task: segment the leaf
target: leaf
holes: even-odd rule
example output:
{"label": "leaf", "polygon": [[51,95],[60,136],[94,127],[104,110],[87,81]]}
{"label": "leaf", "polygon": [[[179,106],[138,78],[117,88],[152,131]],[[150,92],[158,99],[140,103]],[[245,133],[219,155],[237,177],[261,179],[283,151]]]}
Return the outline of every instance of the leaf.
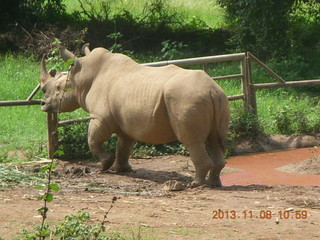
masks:
{"label": "leaf", "polygon": [[47,165],[43,167],[38,171],[41,173],[47,172],[50,167],[50,165]]}
{"label": "leaf", "polygon": [[45,197],[45,195],[42,195],[38,197],[37,200],[40,201],[44,199]]}
{"label": "leaf", "polygon": [[68,68],[73,65],[73,64],[75,60],[71,58],[72,59],[68,59],[65,63],[65,65],[64,63],[65,67],[69,67]]}
{"label": "leaf", "polygon": [[46,186],[43,184],[39,184],[41,185],[38,185],[34,188],[37,189],[44,189]]}
{"label": "leaf", "polygon": [[36,210],[40,213],[44,213],[45,212],[45,208],[43,207],[40,208]]}
{"label": "leaf", "polygon": [[44,229],[38,233],[38,236],[42,238],[46,237],[50,235],[50,229]]}
{"label": "leaf", "polygon": [[50,184],[50,189],[54,191],[59,191],[60,189],[59,185],[57,184]]}
{"label": "leaf", "polygon": [[56,168],[57,164],[54,162],[52,162],[49,167],[51,170]]}
{"label": "leaf", "polygon": [[53,154],[55,155],[59,155],[60,156],[64,155],[64,152],[62,150],[58,150]]}
{"label": "leaf", "polygon": [[46,195],[46,201],[48,202],[52,202],[53,200],[53,194],[49,193],[47,194]]}

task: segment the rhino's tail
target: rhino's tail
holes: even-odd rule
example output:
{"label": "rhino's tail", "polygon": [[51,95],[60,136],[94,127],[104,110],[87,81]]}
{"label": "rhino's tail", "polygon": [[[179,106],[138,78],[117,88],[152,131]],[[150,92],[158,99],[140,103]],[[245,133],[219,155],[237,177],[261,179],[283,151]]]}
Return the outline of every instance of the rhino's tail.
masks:
{"label": "rhino's tail", "polygon": [[230,111],[229,102],[227,96],[226,96],[223,91],[211,90],[210,91],[213,108],[213,124],[211,132],[209,137],[212,139],[214,137],[219,144],[223,152],[224,150],[225,152],[225,147],[224,142],[226,137],[230,119]]}

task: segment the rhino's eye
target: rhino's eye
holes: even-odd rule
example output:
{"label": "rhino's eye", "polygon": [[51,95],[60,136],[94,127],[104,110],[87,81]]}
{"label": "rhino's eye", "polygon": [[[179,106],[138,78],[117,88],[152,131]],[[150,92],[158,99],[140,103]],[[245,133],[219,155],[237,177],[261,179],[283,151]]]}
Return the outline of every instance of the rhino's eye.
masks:
{"label": "rhino's eye", "polygon": [[61,87],[60,85],[56,85],[55,88],[55,93],[58,94],[60,93]]}

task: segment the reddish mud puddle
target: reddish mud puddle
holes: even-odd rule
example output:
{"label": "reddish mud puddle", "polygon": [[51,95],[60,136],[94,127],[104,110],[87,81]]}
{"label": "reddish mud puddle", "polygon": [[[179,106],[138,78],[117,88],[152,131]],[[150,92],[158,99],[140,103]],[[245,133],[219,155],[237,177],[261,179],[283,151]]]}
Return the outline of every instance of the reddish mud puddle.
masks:
{"label": "reddish mud puddle", "polygon": [[297,149],[285,151],[281,151],[248,155],[244,156],[239,156],[233,157],[227,160],[227,167],[236,168],[240,170],[239,172],[229,174],[221,176],[223,186],[240,185],[250,185],[255,184],[260,185],[272,185],[276,184],[298,186],[320,186],[320,175],[308,175],[304,174],[283,172],[276,169],[283,166],[296,163],[320,155],[320,148],[305,148],[301,149]]}

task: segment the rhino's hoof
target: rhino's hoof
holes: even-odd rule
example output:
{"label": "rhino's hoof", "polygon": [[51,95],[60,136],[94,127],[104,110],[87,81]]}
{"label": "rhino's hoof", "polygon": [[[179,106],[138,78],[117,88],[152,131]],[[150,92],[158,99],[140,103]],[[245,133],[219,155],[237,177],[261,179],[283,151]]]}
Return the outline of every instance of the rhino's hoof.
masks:
{"label": "rhino's hoof", "polygon": [[222,184],[219,176],[215,176],[214,178],[208,180],[208,185],[211,187],[222,187]]}
{"label": "rhino's hoof", "polygon": [[203,181],[197,181],[196,180],[192,181],[189,185],[188,183],[188,187],[193,188],[194,188],[205,185],[205,182]]}
{"label": "rhino's hoof", "polygon": [[116,164],[112,166],[111,169],[112,171],[119,172],[132,172],[133,170],[131,166],[132,165],[126,164],[128,165],[116,165]]}
{"label": "rhino's hoof", "polygon": [[112,164],[113,165],[115,161],[115,156],[111,156],[111,157],[108,158],[110,159],[104,160],[102,162],[102,170],[105,171],[111,168]]}

